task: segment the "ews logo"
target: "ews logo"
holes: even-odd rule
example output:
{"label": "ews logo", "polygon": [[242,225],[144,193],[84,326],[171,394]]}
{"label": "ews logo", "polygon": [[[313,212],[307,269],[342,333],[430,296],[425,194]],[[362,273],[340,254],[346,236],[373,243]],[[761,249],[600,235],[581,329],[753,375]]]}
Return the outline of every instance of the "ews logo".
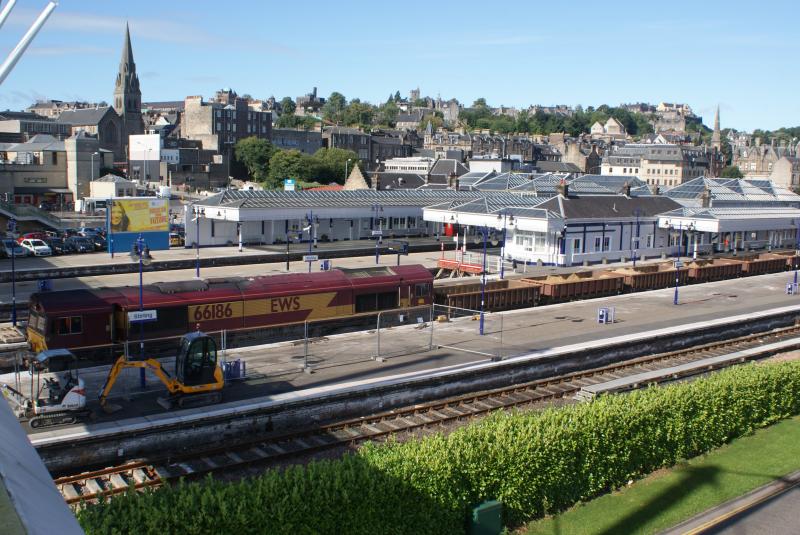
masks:
{"label": "ews logo", "polygon": [[274,298],[270,299],[269,309],[271,313],[275,313],[288,312],[300,310],[301,305],[299,296],[290,297]]}

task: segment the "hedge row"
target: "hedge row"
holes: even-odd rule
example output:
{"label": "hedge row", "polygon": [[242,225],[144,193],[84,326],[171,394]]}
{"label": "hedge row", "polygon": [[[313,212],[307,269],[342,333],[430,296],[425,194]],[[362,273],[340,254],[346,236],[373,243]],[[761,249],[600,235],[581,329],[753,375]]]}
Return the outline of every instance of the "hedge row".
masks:
{"label": "hedge row", "polygon": [[499,414],[451,433],[403,443],[370,445],[340,460],[319,462],[268,473],[236,483],[206,482],[165,487],[145,494],[131,494],[83,509],[78,517],[87,533],[364,533],[463,534],[469,506],[490,498],[503,501],[509,525],[530,520],[624,485],[627,481],[714,448],[782,418],[800,413],[800,362],[739,366],[698,381],[598,399],[594,402],[538,412]]}

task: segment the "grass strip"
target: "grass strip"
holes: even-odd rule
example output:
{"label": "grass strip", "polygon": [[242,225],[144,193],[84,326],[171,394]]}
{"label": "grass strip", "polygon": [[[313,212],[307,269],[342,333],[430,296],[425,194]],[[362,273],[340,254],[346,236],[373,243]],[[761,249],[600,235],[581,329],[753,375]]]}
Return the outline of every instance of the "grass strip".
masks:
{"label": "grass strip", "polygon": [[621,490],[578,505],[560,514],[530,523],[527,527],[526,535],[563,534],[610,534],[615,533],[648,534],[667,529],[708,509],[744,494],[800,468],[800,417],[793,417],[757,431],[752,435],[736,439],[729,444],[666,470],[661,470]]}

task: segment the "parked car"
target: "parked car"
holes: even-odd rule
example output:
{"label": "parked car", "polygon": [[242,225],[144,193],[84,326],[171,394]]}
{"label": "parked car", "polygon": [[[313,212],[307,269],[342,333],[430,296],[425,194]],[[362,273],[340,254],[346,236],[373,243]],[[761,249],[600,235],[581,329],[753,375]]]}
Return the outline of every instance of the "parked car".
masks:
{"label": "parked car", "polygon": [[19,236],[17,240],[19,244],[26,239],[35,239],[42,240],[46,238],[46,234],[43,232],[31,232],[29,233],[25,233]]}
{"label": "parked car", "polygon": [[34,256],[52,256],[52,250],[43,240],[39,239],[24,239],[20,244]]}
{"label": "parked car", "polygon": [[185,238],[180,233],[174,232],[169,233],[169,245],[177,247],[184,246],[185,242]]}
{"label": "parked car", "polygon": [[79,235],[85,237],[90,238],[95,236],[99,234],[98,230],[96,228],[90,227],[83,227],[79,229]]}
{"label": "parked car", "polygon": [[107,249],[107,242],[104,236],[99,234],[97,234],[92,237],[87,238],[92,241],[95,251],[103,251]]}
{"label": "parked car", "polygon": [[86,253],[94,251],[94,243],[89,239],[85,237],[79,236],[71,236],[65,241],[73,247],[76,252],[81,253]]}
{"label": "parked car", "polygon": [[50,247],[54,255],[68,254],[76,251],[73,246],[63,238],[55,236],[54,237],[50,237],[44,240]]}
{"label": "parked car", "polygon": [[17,257],[24,257],[29,255],[27,249],[23,248],[19,243],[12,239],[2,239],[2,248],[4,253],[6,257],[10,258],[12,255],[12,249],[13,251],[13,255]]}
{"label": "parked car", "polygon": [[63,232],[63,235],[67,237],[75,236],[79,235],[79,233],[78,229],[72,228],[65,228]]}

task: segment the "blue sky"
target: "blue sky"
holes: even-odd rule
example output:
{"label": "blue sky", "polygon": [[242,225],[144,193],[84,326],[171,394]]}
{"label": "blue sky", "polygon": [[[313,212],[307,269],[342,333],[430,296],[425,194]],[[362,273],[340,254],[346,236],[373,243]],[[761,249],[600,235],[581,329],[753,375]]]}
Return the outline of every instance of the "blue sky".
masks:
{"label": "blue sky", "polygon": [[[337,90],[347,96],[378,103],[398,89],[404,96],[418,85],[427,96],[455,97],[467,104],[482,96],[492,105],[565,104],[597,105],[639,101],[687,102],[711,125],[716,104],[721,106],[722,126],[747,130],[800,125],[796,60],[800,47],[800,32],[796,31],[796,3],[780,1],[748,4],[733,1],[605,2],[574,0],[562,2],[525,1],[393,2],[355,0],[288,2],[265,0],[63,0],[0,90],[0,109],[22,109],[38,98],[111,100],[126,20],[130,22],[135,56],[144,100],[175,100],[197,94],[208,96],[223,86],[261,98],[303,95],[316,85],[321,96]],[[4,58],[47,2],[43,0],[21,0],[0,33],[0,53]]]}

